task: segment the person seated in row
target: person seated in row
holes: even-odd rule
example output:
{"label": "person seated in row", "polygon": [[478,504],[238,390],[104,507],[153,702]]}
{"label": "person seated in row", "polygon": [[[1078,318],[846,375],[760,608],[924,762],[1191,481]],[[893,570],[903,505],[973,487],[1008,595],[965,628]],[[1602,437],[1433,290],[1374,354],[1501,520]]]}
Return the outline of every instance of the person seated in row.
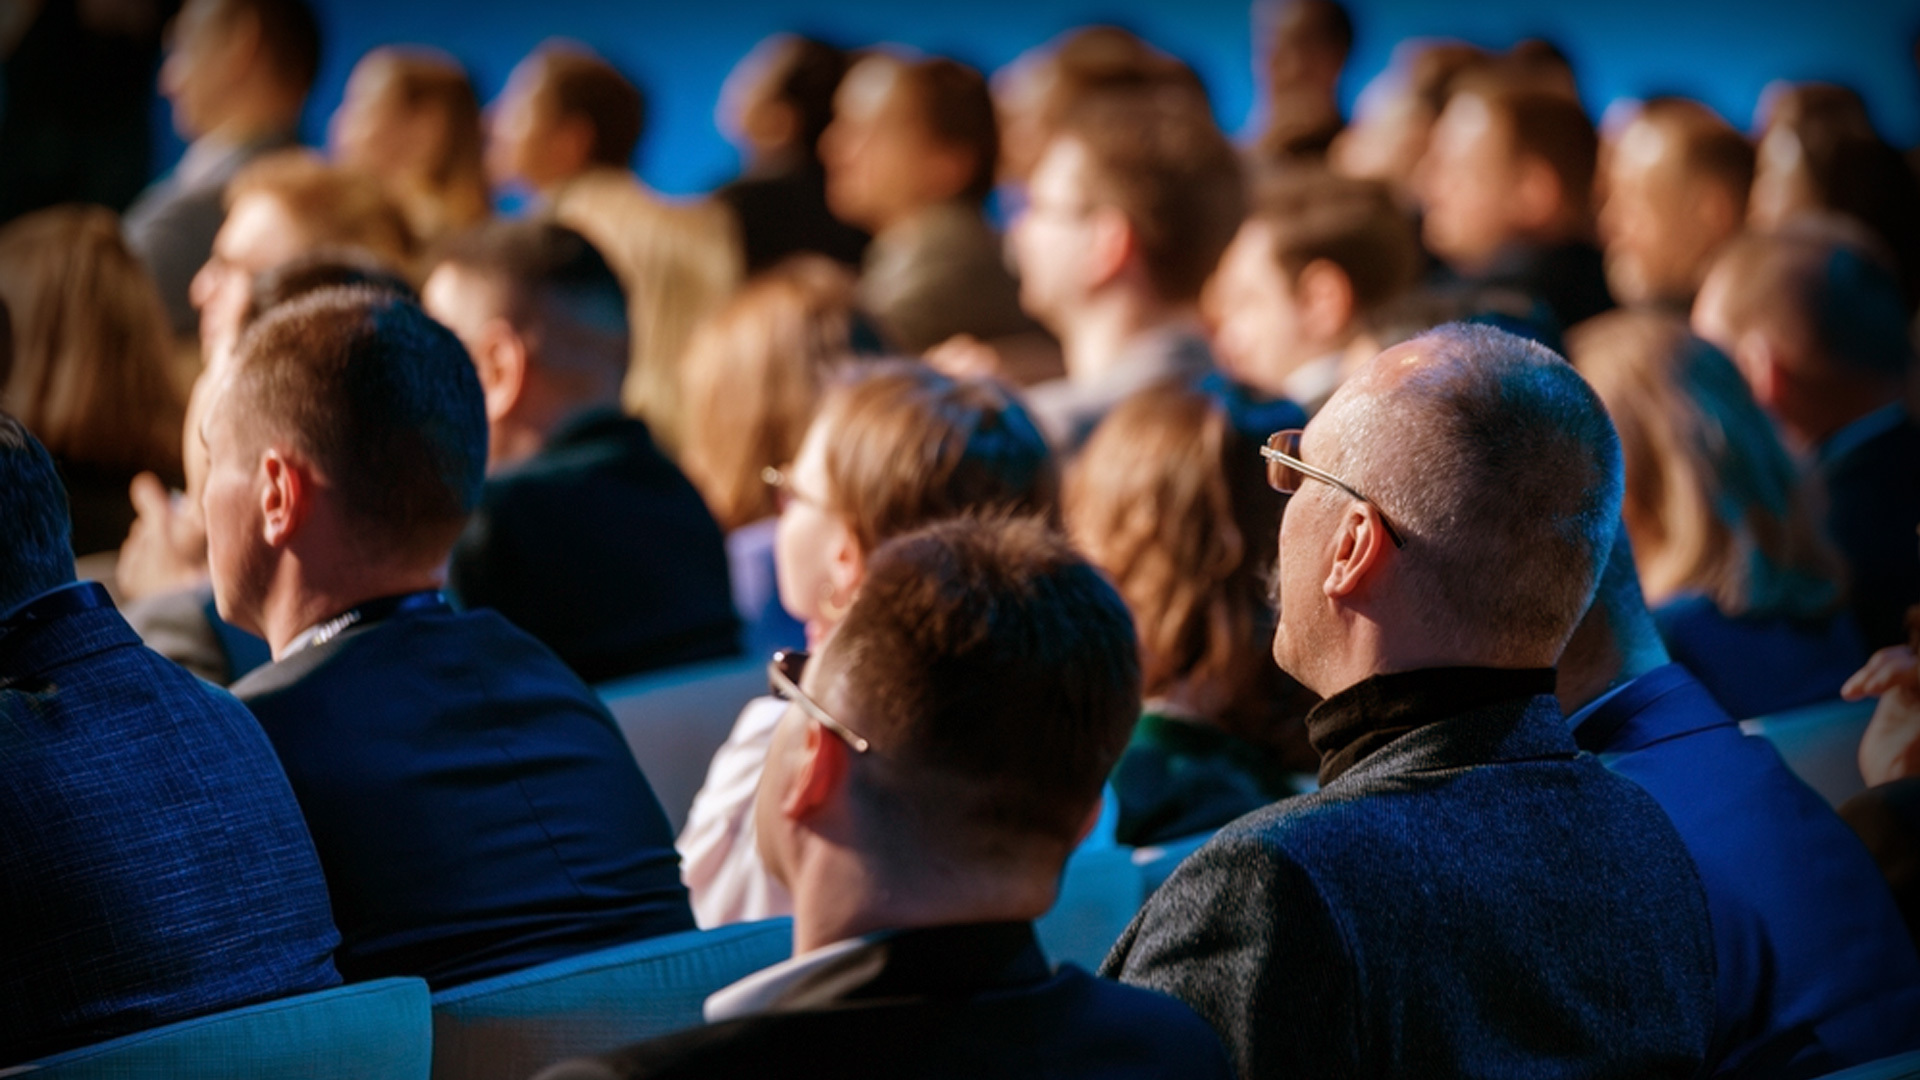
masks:
{"label": "person seated in row", "polygon": [[784,701],[753,812],[767,867],[794,895],[793,958],[722,989],[705,1001],[706,1026],[546,1070],[541,1080],[604,1080],[660,1076],[972,1077],[1230,1076],[1218,1039],[1188,1008],[1164,996],[1099,980],[1070,965],[1052,971],[1031,926],[1055,901],[1065,860],[1098,817],[1102,785],[1138,713],[1140,684],[1129,614],[1111,587],[1042,522],[961,519],[894,539],[874,551],[865,587],[818,655],[782,654],[768,671]]}
{"label": "person seated in row", "polygon": [[[774,548],[778,592],[784,608],[805,623],[809,647],[827,639],[845,617],[864,580],[867,559],[884,541],[912,529],[970,511],[1052,514],[1058,492],[1057,468],[1042,435],[1006,389],[985,380],[952,380],[917,364],[893,363],[868,367],[830,389],[791,466],[770,473],[783,503]],[[678,840],[696,916],[703,927],[787,914],[793,903],[784,886],[767,872],[755,846],[754,794],[782,708],[775,698],[759,698],[744,707],[725,743],[716,752]]]}
{"label": "person seated in row", "polygon": [[1075,544],[1114,582],[1135,619],[1143,675],[1144,711],[1111,780],[1119,806],[1115,839],[1133,846],[1163,843],[1207,832],[1301,790],[1298,775],[1318,766],[1300,719],[1318,700],[1274,666],[1268,651],[1274,617],[1266,596],[1276,550],[1270,542],[1281,512],[1256,451],[1265,435],[1244,430],[1250,413],[1195,388],[1162,385],[1124,401],[1097,429],[1066,476],[1062,519]]}
{"label": "person seated in row", "polygon": [[1747,139],[1705,105],[1682,98],[1655,98],[1638,107],[1612,140],[1604,156],[1604,197],[1598,216],[1609,289],[1620,304],[1687,312],[1717,255],[1744,228],[1755,167],[1755,151]]}
{"label": "person seated in row", "polygon": [[1860,772],[1868,787],[1840,806],[1839,814],[1864,841],[1891,890],[1913,941],[1920,947],[1920,605],[1909,609],[1905,620],[1910,642],[1881,649],[1843,687],[1843,696],[1850,701],[1877,698],[1873,714],[1856,754]]}
{"label": "person seated in row", "polygon": [[141,645],[98,582],[75,582],[67,503],[51,457],[16,419],[0,411],[0,519],[7,523],[0,556],[0,904],[0,1069],[149,1028],[339,984],[331,955],[339,942],[315,845],[270,744],[242,705]]}
{"label": "person seated in row", "polygon": [[1694,1077],[1706,1060],[1714,1015],[1714,950],[1706,902],[1686,847],[1655,800],[1578,749],[1557,707],[1553,666],[1593,596],[1617,526],[1622,486],[1619,443],[1598,399],[1568,364],[1546,349],[1495,329],[1454,324],[1382,353],[1343,386],[1303,432],[1278,432],[1265,450],[1275,488],[1291,493],[1279,525],[1275,661],[1324,700],[1305,721],[1321,759],[1319,790],[1238,819],[1186,860],[1150,898],[1103,963],[1102,974],[1171,993],[1195,1007],[1223,1037],[1243,1078],[1307,1075],[1457,1077],[1555,1072],[1624,1077]]}
{"label": "person seated in row", "polygon": [[350,982],[393,975],[422,976],[435,989],[693,926],[665,816],[604,705],[550,651],[491,611],[456,613],[440,593],[449,553],[480,497],[488,448],[484,393],[461,342],[411,302],[379,290],[337,287],[276,308],[247,332],[212,398],[202,429],[210,461],[203,499],[213,580],[220,616],[270,643],[275,660],[233,686],[273,743],[312,831],[342,937],[335,964]]}
{"label": "person seated in row", "polygon": [[1362,332],[1369,315],[1407,293],[1418,280],[1422,259],[1416,227],[1384,183],[1348,179],[1317,171],[1297,169],[1272,177],[1256,188],[1248,217],[1221,258],[1205,297],[1214,326],[1213,340],[1224,370],[1239,382],[1266,395],[1296,402],[1311,414],[1324,404],[1344,376],[1347,349]]}
{"label": "person seated in row", "polygon": [[1845,603],[1845,569],[1821,526],[1813,487],[1784,447],[1730,360],[1692,335],[1682,317],[1650,311],[1610,312],[1581,325],[1570,338],[1572,360],[1603,400],[1621,437],[1626,479],[1624,516],[1645,591],[1666,648],[1734,718],[1749,718],[1831,700],[1868,655]]}
{"label": "person seated in row", "polygon": [[551,222],[497,222],[456,237],[441,249],[422,293],[427,312],[455,332],[471,356],[486,400],[489,480],[452,555],[447,586],[454,599],[465,608],[492,608],[549,647],[588,683],[732,655],[740,648],[721,533],[696,489],[655,444],[644,421],[622,415],[619,396],[628,360],[628,309],[621,282],[594,246],[576,232]]}
{"label": "person seated in row", "polygon": [[1774,417],[1789,448],[1808,457],[1827,490],[1826,530],[1847,564],[1852,611],[1869,650],[1904,642],[1903,612],[1920,601],[1920,562],[1914,556],[1914,532],[1920,525],[1920,426],[1904,399],[1914,358],[1897,276],[1853,226],[1841,221],[1807,221],[1779,233],[1747,235],[1732,243],[1716,262],[1692,310],[1694,331],[1734,359],[1756,401]]}
{"label": "person seated in row", "polygon": [[466,71],[455,58],[431,48],[384,45],[367,53],[354,66],[328,126],[329,155],[337,164],[375,177],[403,211],[413,232],[423,245],[430,245],[455,232],[477,225],[491,215],[492,207],[483,158],[484,138],[478,99]]}

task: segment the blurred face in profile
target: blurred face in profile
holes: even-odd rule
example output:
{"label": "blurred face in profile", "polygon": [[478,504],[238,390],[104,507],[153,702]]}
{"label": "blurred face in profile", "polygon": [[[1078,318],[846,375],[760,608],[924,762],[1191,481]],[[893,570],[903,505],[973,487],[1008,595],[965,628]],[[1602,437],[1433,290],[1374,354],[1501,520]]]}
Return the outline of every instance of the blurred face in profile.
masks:
{"label": "blurred face in profile", "polygon": [[1748,214],[1748,225],[1757,230],[1768,231],[1778,229],[1797,214],[1818,208],[1819,202],[1806,162],[1806,158],[1799,136],[1786,125],[1775,125],[1765,135],[1757,148],[1754,180]]}
{"label": "blurred face in profile", "polygon": [[826,444],[830,437],[825,416],[812,423],[793,464],[787,469],[787,483],[780,495],[782,504],[775,537],[775,557],[780,600],[788,612],[808,625],[809,644],[843,615],[858,581],[858,545],[848,521],[827,505]]}
{"label": "blurred face in profile", "polygon": [[258,190],[236,199],[215,239],[211,255],[190,284],[190,299],[200,314],[200,333],[203,355],[211,368],[225,361],[235,343],[251,297],[252,277],[292,260],[311,246],[305,232],[278,197]]}
{"label": "blurred face in profile", "polygon": [[536,54],[521,61],[513,70],[503,90],[488,110],[484,161],[489,180],[496,185],[523,183],[539,191],[567,179],[579,169],[571,154],[561,152],[557,135],[558,118],[546,90],[546,66],[544,58]]}
{"label": "blurred face in profile", "polygon": [[1057,326],[1059,319],[1083,300],[1089,287],[1087,261],[1097,207],[1090,202],[1088,174],[1092,166],[1089,151],[1077,138],[1063,137],[1052,139],[1030,177],[1027,205],[1015,224],[1010,239],[1020,278],[1020,302],[1026,311],[1047,324]]}
{"label": "blurred face in profile", "polygon": [[1282,393],[1285,375],[1310,357],[1302,356],[1301,326],[1294,291],[1276,257],[1276,239],[1270,226],[1255,217],[1243,224],[1223,256],[1210,287],[1210,301],[1216,323],[1214,343],[1223,365],[1237,380],[1270,393]]}
{"label": "blurred face in profile", "polygon": [[391,58],[376,50],[357,64],[348,80],[341,104],[329,119],[328,140],[330,155],[340,164],[389,181],[422,176],[426,171],[425,163],[437,159],[446,132],[434,130],[425,110],[408,110],[402,101],[395,66]]}
{"label": "blurred face in profile", "polygon": [[230,371],[214,381],[200,420],[200,435],[206,451],[207,474],[201,489],[201,510],[207,532],[208,564],[220,616],[233,625],[256,634],[261,633],[260,610],[269,564],[259,483],[261,454],[250,422],[236,414]]}
{"label": "blurred face in profile", "polygon": [[1713,180],[1685,174],[1681,137],[1643,115],[1628,123],[1607,158],[1606,193],[1599,220],[1606,258],[1606,273],[1611,291],[1622,303],[1690,302],[1704,276],[1713,253],[1741,224],[1731,218],[1731,204],[1722,194],[1716,207]]}
{"label": "blurred face in profile", "polygon": [[1517,171],[1508,133],[1484,98],[1465,92],[1452,98],[1434,127],[1428,147],[1416,173],[1416,187],[1424,208],[1423,235],[1429,250],[1457,267],[1477,268],[1493,258],[1516,235],[1512,201]]}
{"label": "blurred face in profile", "polygon": [[947,151],[933,136],[899,62],[879,56],[858,63],[844,79],[834,99],[834,119],[821,138],[820,152],[827,171],[827,201],[836,218],[870,231],[879,231],[948,194],[936,190],[928,165]]}
{"label": "blurred face in profile", "polygon": [[246,60],[232,31],[232,18],[220,12],[221,0],[188,0],[169,28],[166,54],[159,75],[159,91],[171,104],[175,130],[183,139],[194,140],[215,130],[227,108],[226,98],[243,76]]}

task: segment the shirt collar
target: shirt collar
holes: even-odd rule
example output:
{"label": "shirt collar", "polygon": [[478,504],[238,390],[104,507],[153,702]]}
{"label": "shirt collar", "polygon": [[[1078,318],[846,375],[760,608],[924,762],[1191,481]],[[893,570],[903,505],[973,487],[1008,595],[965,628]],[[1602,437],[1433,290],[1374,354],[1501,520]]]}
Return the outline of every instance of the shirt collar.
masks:
{"label": "shirt collar", "polygon": [[0,624],[38,602],[62,591],[78,589],[93,583],[86,581],[71,581],[43,591],[0,613]]}
{"label": "shirt collar", "polygon": [[1817,457],[1823,463],[1835,462],[1872,439],[1898,426],[1906,415],[1903,402],[1895,401],[1858,418],[1835,432],[1818,448]]}
{"label": "shirt collar", "polygon": [[810,975],[851,953],[881,940],[886,934],[877,933],[838,941],[819,947],[749,975],[717,991],[705,999],[703,1015],[706,1022],[715,1023],[766,1012],[777,999]]}
{"label": "shirt collar", "polygon": [[1632,684],[1633,680],[1626,680],[1610,688],[1567,717],[1568,730],[1574,730]]}
{"label": "shirt collar", "polygon": [[1386,744],[1419,728],[1498,702],[1554,694],[1556,672],[1551,668],[1505,669],[1478,667],[1446,667],[1380,674],[1364,680],[1327,698],[1306,716],[1309,742],[1322,758],[1319,781],[1323,788]]}

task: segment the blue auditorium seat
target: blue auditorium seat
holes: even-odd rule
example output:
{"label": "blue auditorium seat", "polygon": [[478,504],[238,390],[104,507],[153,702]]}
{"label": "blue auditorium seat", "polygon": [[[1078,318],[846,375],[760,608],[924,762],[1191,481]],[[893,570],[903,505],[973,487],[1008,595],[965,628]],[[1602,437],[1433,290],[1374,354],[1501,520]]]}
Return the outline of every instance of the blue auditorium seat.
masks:
{"label": "blue auditorium seat", "polygon": [[1808,706],[1740,722],[1743,733],[1762,736],[1772,743],[1793,772],[1836,808],[1865,787],[1858,765],[1858,748],[1876,703],[1871,699],[1858,702],[1837,701]]}

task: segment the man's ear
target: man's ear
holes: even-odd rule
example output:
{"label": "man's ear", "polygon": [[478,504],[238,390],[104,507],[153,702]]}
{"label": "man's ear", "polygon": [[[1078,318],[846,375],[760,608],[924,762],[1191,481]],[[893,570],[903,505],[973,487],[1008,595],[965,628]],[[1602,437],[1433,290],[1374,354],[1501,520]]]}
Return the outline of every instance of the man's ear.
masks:
{"label": "man's ear", "polygon": [[1122,273],[1138,248],[1138,236],[1123,212],[1110,205],[1091,209],[1090,238],[1084,269],[1087,288],[1098,287]]}
{"label": "man's ear", "polygon": [[798,761],[790,773],[790,782],[780,801],[780,811],[787,819],[799,822],[809,819],[835,800],[846,779],[851,751],[842,740],[828,732],[819,723],[809,721],[801,738]]}
{"label": "man's ear", "polygon": [[1747,382],[1756,403],[1768,410],[1774,410],[1781,400],[1783,379],[1781,359],[1776,345],[1768,335],[1759,329],[1749,329],[1740,335],[1734,345],[1732,358]]}
{"label": "man's ear", "polygon": [[1341,518],[1334,540],[1335,552],[1322,588],[1329,598],[1337,600],[1348,599],[1361,590],[1383,568],[1391,542],[1381,524],[1377,511],[1368,504],[1352,498]]}
{"label": "man's ear", "polygon": [[271,447],[263,453],[261,462],[262,482],[260,493],[262,516],[262,539],[271,547],[282,550],[289,545],[312,510],[315,491],[311,469],[304,461],[278,447]]}
{"label": "man's ear", "polygon": [[1329,259],[1315,259],[1303,268],[1294,287],[1295,299],[1305,339],[1313,342],[1334,343],[1342,339],[1354,316],[1354,293],[1351,279],[1344,269]]}
{"label": "man's ear", "polygon": [[1524,154],[1518,159],[1511,214],[1512,218],[1525,229],[1533,231],[1546,229],[1556,224],[1565,212],[1564,201],[1565,193],[1558,175],[1545,159],[1531,154]]}
{"label": "man's ear", "polygon": [[526,341],[504,317],[493,317],[481,327],[473,358],[478,378],[483,390],[486,415],[489,423],[496,423],[511,412],[520,400],[525,387],[529,363],[529,348]]}

